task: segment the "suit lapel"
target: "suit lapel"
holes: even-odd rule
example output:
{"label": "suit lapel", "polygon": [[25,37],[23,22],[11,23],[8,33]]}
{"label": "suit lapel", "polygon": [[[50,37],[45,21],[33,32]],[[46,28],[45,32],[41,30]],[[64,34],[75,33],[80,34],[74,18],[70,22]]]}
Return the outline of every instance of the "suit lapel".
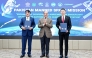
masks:
{"label": "suit lapel", "polygon": [[63,23],[62,20],[62,16],[60,16],[60,20],[62,24]]}
{"label": "suit lapel", "polygon": [[65,23],[66,21],[66,15],[64,21]]}
{"label": "suit lapel", "polygon": [[[44,19],[45,20],[43,17],[41,21],[44,23]],[[47,23],[49,23],[49,18],[47,18]]]}
{"label": "suit lapel", "polygon": [[25,16],[23,21],[25,24],[26,18]]}
{"label": "suit lapel", "polygon": [[47,18],[47,23],[49,23],[49,18]]}
{"label": "suit lapel", "polygon": [[66,22],[67,17],[65,15],[65,18],[64,22]]}
{"label": "suit lapel", "polygon": [[41,22],[44,23],[44,18],[42,18]]}
{"label": "suit lapel", "polygon": [[30,21],[32,21],[31,17],[30,16]]}

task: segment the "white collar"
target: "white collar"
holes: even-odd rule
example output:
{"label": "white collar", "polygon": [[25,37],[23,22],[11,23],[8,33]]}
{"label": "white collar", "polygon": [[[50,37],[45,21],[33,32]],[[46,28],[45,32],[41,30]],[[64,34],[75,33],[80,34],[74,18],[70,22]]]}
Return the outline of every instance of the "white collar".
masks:
{"label": "white collar", "polygon": [[[65,19],[65,14],[64,16],[64,21]],[[63,17],[62,15],[61,18]]]}
{"label": "white collar", "polygon": [[30,19],[30,17],[26,17],[26,20],[29,21]]}
{"label": "white collar", "polygon": [[27,17],[25,18],[29,18],[31,17]]}
{"label": "white collar", "polygon": [[[45,20],[45,17],[44,18]],[[47,17],[46,18],[47,20]]]}

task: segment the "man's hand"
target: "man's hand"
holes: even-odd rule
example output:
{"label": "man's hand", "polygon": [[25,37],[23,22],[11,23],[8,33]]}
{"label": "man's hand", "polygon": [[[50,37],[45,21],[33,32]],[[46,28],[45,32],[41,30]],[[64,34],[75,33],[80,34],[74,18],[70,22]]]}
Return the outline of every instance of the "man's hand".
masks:
{"label": "man's hand", "polygon": [[22,26],[21,28],[24,30],[26,30],[26,28]]}
{"label": "man's hand", "polygon": [[65,32],[68,33],[68,30]]}
{"label": "man's hand", "polygon": [[61,27],[59,26],[60,31],[61,29]]}
{"label": "man's hand", "polygon": [[47,23],[45,19],[44,21],[44,25]]}
{"label": "man's hand", "polygon": [[47,26],[47,23],[46,24]]}
{"label": "man's hand", "polygon": [[46,24],[43,24],[44,27],[47,23],[44,23]]}
{"label": "man's hand", "polygon": [[29,27],[29,30],[32,30],[33,28],[34,27]]}
{"label": "man's hand", "polygon": [[45,24],[42,25],[45,26]]}

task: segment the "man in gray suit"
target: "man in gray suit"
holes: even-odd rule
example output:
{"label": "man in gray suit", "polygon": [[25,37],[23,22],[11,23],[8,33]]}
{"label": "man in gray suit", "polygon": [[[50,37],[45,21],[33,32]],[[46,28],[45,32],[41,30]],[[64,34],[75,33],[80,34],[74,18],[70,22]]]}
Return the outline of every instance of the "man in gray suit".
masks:
{"label": "man in gray suit", "polygon": [[[40,28],[39,36],[41,41],[41,52],[42,52],[42,55],[40,57],[44,57],[45,55],[46,54],[46,57],[49,58],[49,43],[50,43],[50,39],[52,37],[52,32],[51,32],[51,29],[53,26],[52,26],[52,20],[50,18],[48,18],[48,11],[44,11],[44,17],[39,20],[38,26]],[[45,53],[45,50],[46,50],[46,53]],[[45,47],[47,47],[45,48]],[[46,45],[46,46],[45,46]]]}

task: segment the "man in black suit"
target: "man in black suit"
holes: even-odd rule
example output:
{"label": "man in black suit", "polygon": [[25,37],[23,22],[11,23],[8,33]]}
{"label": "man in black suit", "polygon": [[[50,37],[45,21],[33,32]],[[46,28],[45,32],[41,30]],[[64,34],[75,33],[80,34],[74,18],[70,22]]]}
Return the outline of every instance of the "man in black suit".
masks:
{"label": "man in black suit", "polygon": [[[59,39],[60,51],[60,57],[58,58],[63,58],[63,38],[65,41],[65,58],[68,58],[67,54],[68,56],[68,40],[70,32],[72,26],[71,22],[71,18],[70,17],[65,15],[66,11],[63,7],[60,11],[61,12],[61,16],[57,18],[56,26],[59,30],[58,35],[59,33]],[[62,27],[60,27],[60,23],[67,23],[67,31],[65,32],[60,32],[61,29],[62,31]]]}

